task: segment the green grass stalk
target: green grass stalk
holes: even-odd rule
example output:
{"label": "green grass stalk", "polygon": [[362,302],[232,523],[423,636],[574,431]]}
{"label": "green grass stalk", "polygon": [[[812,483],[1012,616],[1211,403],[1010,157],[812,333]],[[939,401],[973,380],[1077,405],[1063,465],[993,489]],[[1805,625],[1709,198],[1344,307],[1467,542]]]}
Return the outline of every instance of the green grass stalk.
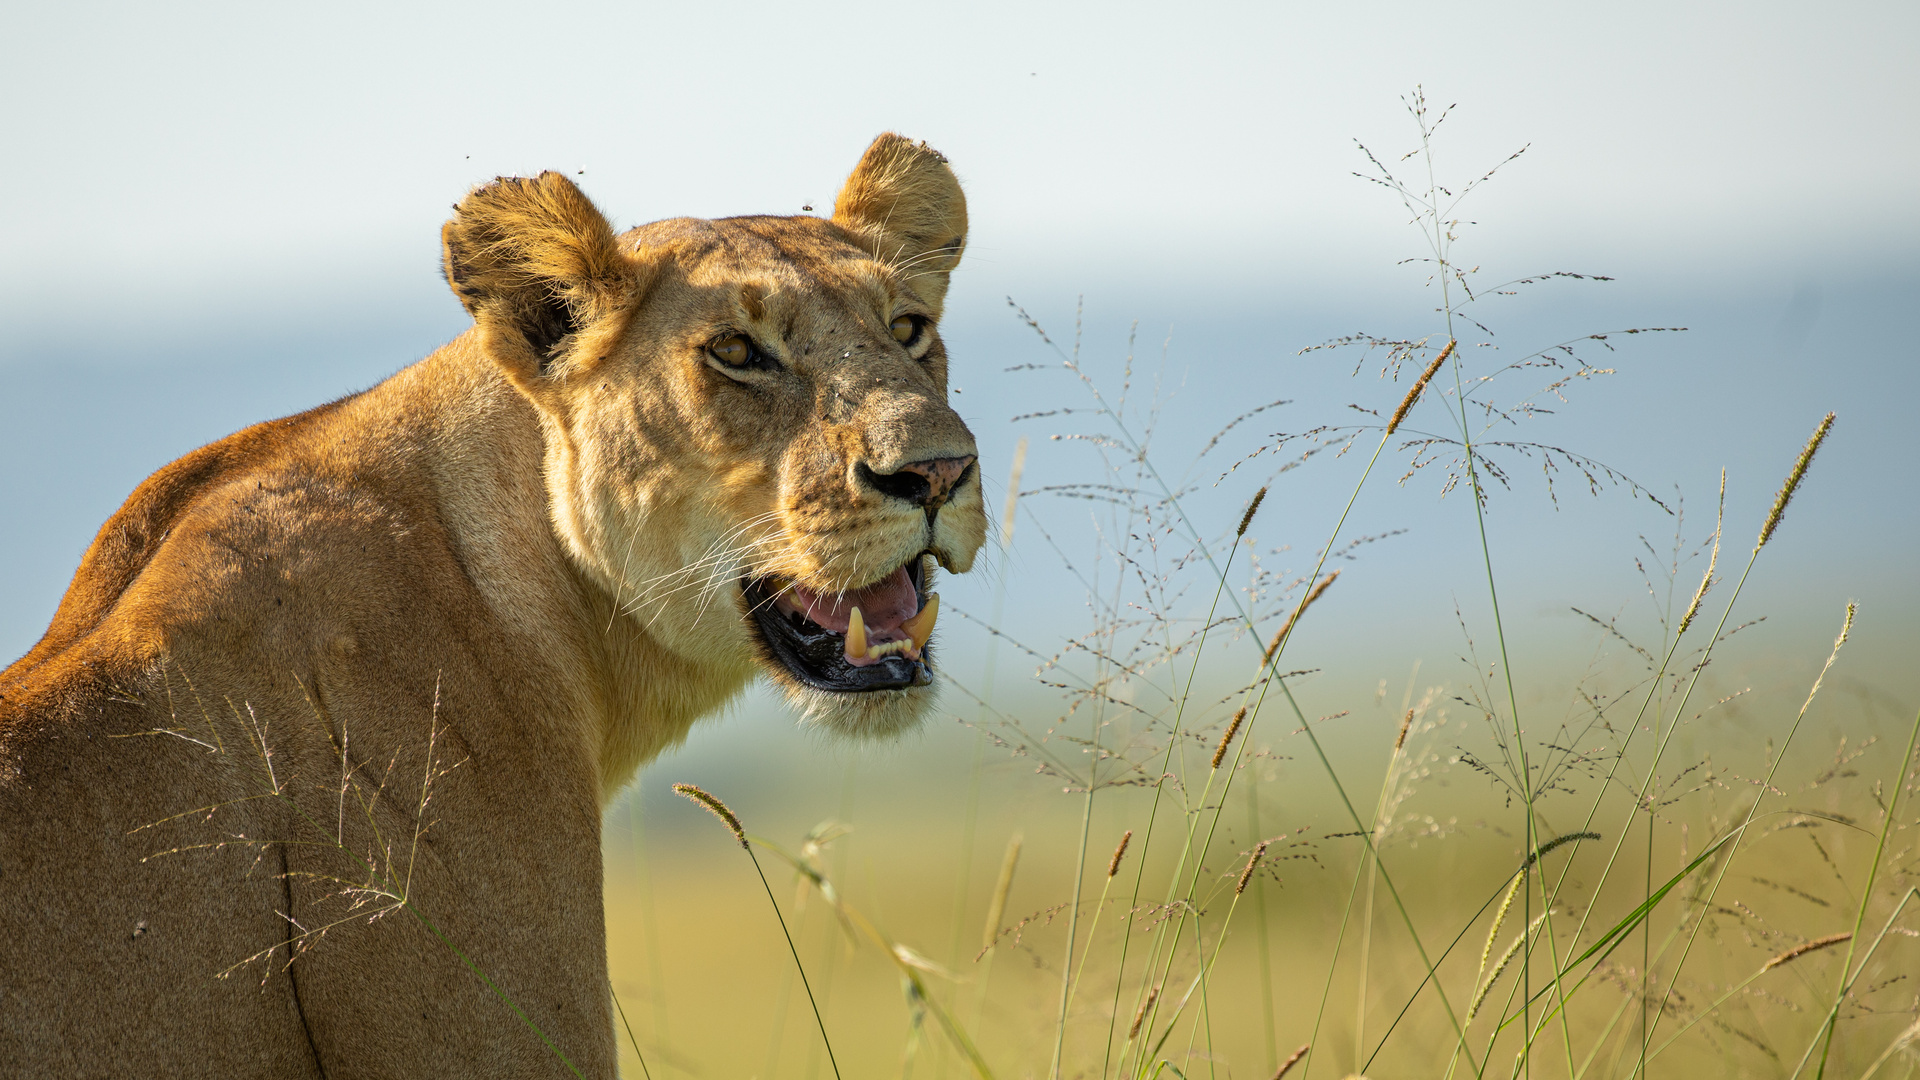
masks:
{"label": "green grass stalk", "polygon": [[780,926],[813,1011],[830,1066],[837,1080],[840,1076],[831,1041],[827,1034],[821,1014],[793,940],[762,868],[752,850],[748,846],[747,851]]}
{"label": "green grass stalk", "polygon": [[[1269,935],[1265,875],[1260,875],[1254,881],[1254,905],[1259,914],[1256,923],[1259,977],[1261,993],[1263,1026],[1267,1053],[1265,1064],[1268,1069],[1277,1069],[1277,1035],[1275,1027],[1271,950]],[[1249,835],[1257,837],[1263,835],[1258,795],[1259,783],[1248,784],[1247,798]]]}
{"label": "green grass stalk", "polygon": [[[1826,1055],[1831,1048],[1833,1032],[1839,1007],[1878,948],[1911,901],[1920,895],[1920,888],[1909,888],[1895,905],[1887,920],[1860,961],[1859,967],[1851,969],[1851,949],[1842,966],[1842,979],[1831,1005],[1819,1031],[1797,1064],[1791,1078],[1797,1078],[1805,1068],[1816,1046],[1821,1049],[1822,1059],[1818,1066],[1822,1071],[1826,1064]],[[1849,945],[1858,941],[1858,933],[1849,936]],[[1862,909],[1866,905],[1863,897]]]}
{"label": "green grass stalk", "polygon": [[[1268,689],[1275,681],[1279,681],[1287,694],[1288,700],[1292,702],[1291,692],[1285,688],[1284,680],[1275,679],[1279,663],[1306,608],[1317,593],[1307,589],[1298,601],[1272,646],[1265,653],[1261,661],[1262,673],[1258,681],[1257,695],[1248,715],[1245,732],[1235,753],[1233,766],[1229,769],[1219,805],[1209,826],[1206,844],[1201,848],[1203,853],[1210,844],[1214,831],[1217,827],[1221,810],[1225,805],[1235,775],[1247,748],[1252,742],[1252,734]],[[1319,582],[1326,562],[1330,555],[1359,496],[1391,437],[1391,431],[1383,430],[1382,436],[1345,503],[1326,542],[1322,547],[1313,570],[1307,578],[1308,582]],[[1365,829],[1346,797],[1344,789],[1328,758],[1320,750],[1318,739],[1295,702],[1293,706],[1314,745],[1323,767],[1339,792],[1357,828]],[[1253,619],[1238,604],[1238,598],[1234,597],[1235,606],[1250,632],[1249,638],[1255,648],[1259,648],[1259,641]],[[1400,410],[1402,416],[1425,384],[1424,381],[1417,383]],[[1209,774],[1207,787],[1203,792],[1200,802],[1203,807],[1211,790],[1213,776]],[[1311,1069],[1313,1051],[1309,1048],[1307,1057],[1303,1065],[1303,1073]],[[1367,846],[1369,855],[1377,858],[1370,833],[1367,837]],[[1442,350],[1441,359],[1451,355],[1454,347],[1452,341]],[[1188,894],[1190,898],[1196,885],[1199,871],[1196,867],[1193,882],[1189,884]],[[1316,1035],[1309,1040],[1310,1045],[1318,1045],[1316,1021]],[[1410,919],[1407,919],[1409,931],[1413,932]],[[1221,581],[1225,581],[1225,569],[1221,573]],[[1347,916],[1343,915],[1342,926],[1346,923]],[[1353,899],[1350,895],[1348,903],[1350,908]],[[1401,912],[1404,918],[1406,914],[1403,905]],[[1191,849],[1190,828],[1188,848]],[[1418,934],[1414,932],[1415,939],[1418,946]],[[1424,961],[1425,955],[1423,947],[1421,952]],[[1452,1014],[1450,1005],[1448,1011],[1450,1018]],[[1396,906],[1400,902],[1396,894]],[[1180,918],[1185,918],[1184,910]]]}
{"label": "green grass stalk", "polygon": [[[1078,850],[1075,861],[1073,894],[1068,914],[1068,932],[1061,979],[1061,989],[1049,1077],[1058,1080],[1064,1048],[1067,1011],[1072,992],[1074,967],[1073,962],[1086,870],[1086,862],[1094,801],[1098,790],[1100,741],[1104,723],[1107,695],[1101,692],[1092,716],[1090,738],[1091,750],[1087,767]],[[1103,658],[1112,651],[1106,648],[1096,676],[1096,686],[1104,686],[1107,661]],[[1116,572],[1115,600],[1116,606],[1123,575]]]}
{"label": "green grass stalk", "polygon": [[610,992],[623,1027],[629,1039],[630,1044],[642,1069],[643,1077],[647,1080],[651,1080],[651,1075],[644,1056],[617,993],[613,991],[610,982],[609,986]]}
{"label": "green grass stalk", "polygon": [[[1821,1057],[1815,1076],[1822,1078],[1830,1050],[1839,1008],[1859,971],[1848,974],[1853,954],[1878,875],[1889,835],[1893,828],[1900,799],[1913,765],[1916,743],[1920,741],[1920,713],[1917,713],[1910,731],[1909,741],[1895,771],[1893,788],[1867,878],[1862,890],[1846,958],[1842,965],[1841,980],[1823,1026]],[[1805,1063],[1805,1057],[1795,1071],[1796,1078]],[[1866,961],[1863,957],[1859,970],[1864,970]]]}
{"label": "green grass stalk", "polygon": [[[1127,926],[1123,930],[1120,969],[1117,973],[1113,1014],[1110,1018],[1102,1072],[1103,1077],[1111,1063],[1113,1026],[1118,1014],[1118,1002],[1124,983],[1127,954],[1130,946],[1132,921],[1138,906],[1138,896],[1152,842],[1157,817],[1174,751],[1178,747],[1185,709],[1220,599],[1224,593],[1228,574],[1240,541],[1259,501],[1257,497],[1243,516],[1241,526],[1225,564],[1218,573],[1215,591],[1204,622],[1185,684],[1176,705],[1171,734],[1161,767],[1160,777],[1154,785],[1154,796],[1149,809],[1149,815],[1138,856],[1135,882],[1130,900]],[[1141,994],[1144,999],[1156,968],[1157,946],[1150,948]],[[1191,823],[1188,834],[1188,847],[1183,848],[1180,865],[1184,865],[1191,838]],[[1178,878],[1179,868],[1177,864],[1174,881]],[[1059,1067],[1056,1053],[1055,1071]]]}
{"label": "green grass stalk", "polygon": [[836,1080],[840,1077],[831,1042],[818,1006],[782,912],[761,867],[738,817],[717,797],[692,784],[675,783],[672,790],[707,809],[726,826],[749,857],[754,867],[778,922],[814,1013],[823,1044]]}
{"label": "green grass stalk", "polygon": [[[1826,676],[1836,661],[1849,636],[1856,610],[1852,602],[1847,605],[1843,626],[1833,645],[1828,658],[1813,683],[1770,766],[1709,888],[1702,906],[1703,913],[1709,909],[1738,852],[1740,841],[1769,790],[1781,764],[1785,759],[1793,740],[1819,692]],[[1706,922],[1704,915],[1694,921],[1658,1007],[1654,1009],[1651,1024],[1643,1039],[1643,1053],[1656,1032],[1700,929]]]}
{"label": "green grass stalk", "polygon": [[[1220,803],[1209,826],[1206,842],[1201,847],[1202,856],[1210,845],[1214,831],[1217,827],[1221,810],[1224,806],[1236,772],[1247,747],[1251,743],[1253,727],[1258,718],[1260,704],[1264,702],[1266,690],[1274,682],[1278,664],[1295,629],[1308,604],[1314,599],[1317,593],[1309,590],[1303,593],[1273,644],[1262,658],[1261,666],[1264,672],[1258,681],[1257,696],[1248,716],[1246,732],[1235,755],[1233,767],[1228,770],[1228,775],[1222,791]],[[1352,509],[1386,446],[1391,434],[1384,430],[1381,438],[1348,498],[1335,524],[1326,544],[1322,546],[1319,557],[1312,572],[1307,579],[1310,583],[1320,581],[1320,574],[1337,540]],[[1183,848],[1180,861],[1176,867],[1172,881],[1176,888],[1188,855],[1193,849],[1192,838],[1197,827],[1197,820],[1189,825],[1186,843]],[[1319,759],[1345,801],[1344,789],[1329,761],[1322,752]],[[1241,618],[1247,625],[1250,632],[1258,630],[1251,617],[1239,606],[1237,595],[1232,600]],[[1189,904],[1197,885],[1200,869],[1197,864],[1192,879],[1189,883],[1187,893]],[[1204,807],[1211,791],[1214,774],[1210,772],[1206,786],[1203,790],[1199,803]],[[1306,727],[1318,751],[1318,741],[1295,703],[1295,712],[1300,715],[1302,724]],[[1223,566],[1218,572],[1219,586],[1223,586],[1226,579],[1227,569]],[[1355,821],[1357,827],[1364,828],[1349,802],[1347,806]],[[1249,638],[1255,648],[1259,648],[1259,637],[1251,634]],[[1166,495],[1177,510],[1179,505],[1168,490]],[[1184,907],[1177,918],[1183,923],[1186,917],[1186,910]],[[1177,941],[1180,927],[1176,926],[1172,933],[1173,940]],[[1210,607],[1207,624],[1211,626],[1214,609]],[[1171,971],[1172,953],[1169,949],[1167,971]],[[1311,1049],[1305,1064],[1306,1069],[1311,1069]],[[1368,836],[1368,850],[1372,851],[1372,837]],[[1441,355],[1448,355],[1452,350],[1451,344]],[[1215,600],[1216,605],[1220,594],[1217,586]],[[1150,962],[1148,985],[1152,983]],[[1170,743],[1168,754],[1170,759],[1172,747]],[[1448,1010],[1450,1018],[1452,1013],[1449,1005]],[[1413,928],[1408,920],[1409,930]],[[1190,670],[1189,685],[1192,681]],[[1287,691],[1290,702],[1291,693]],[[1228,562],[1230,567],[1231,555]],[[1422,954],[1424,960],[1424,948]]]}
{"label": "green grass stalk", "polygon": [[657,911],[654,897],[652,866],[647,856],[643,799],[643,781],[636,780],[628,799],[630,837],[639,885],[639,900],[642,935],[647,949],[655,1025],[654,1036],[662,1044],[669,1044],[665,980],[659,941]]}
{"label": "green grass stalk", "polygon": [[1096,904],[1093,920],[1089,928],[1086,947],[1074,976],[1063,1013],[1071,1008],[1072,1001],[1083,977],[1094,947],[1101,917],[1106,907],[1113,880],[1117,874],[1132,835],[1131,831],[1127,831],[1119,842],[1111,859],[1108,873],[1104,879],[1100,896]]}
{"label": "green grass stalk", "polygon": [[[1819,425],[1790,472],[1770,514],[1703,651],[1675,705],[1664,733],[1657,738],[1654,752],[1636,796],[1595,887],[1596,894],[1608,880],[1631,831],[1632,821],[1648,800],[1659,765],[1727,625],[1761,552],[1804,475],[1808,464],[1834,422],[1831,412]],[[1661,688],[1665,674],[1685,634],[1677,632],[1665,652],[1604,783],[1599,786],[1580,830],[1589,831],[1619,766]],[[1590,905],[1583,912],[1567,950],[1568,957],[1578,946],[1594,908]],[[1557,880],[1547,902],[1553,903],[1572,870],[1570,862]],[[1704,581],[1684,621],[1689,623],[1710,583]],[[1564,960],[1554,963],[1557,989],[1560,974],[1573,966]],[[1655,731],[1659,732],[1658,716],[1666,712],[1664,705],[1656,717]]]}

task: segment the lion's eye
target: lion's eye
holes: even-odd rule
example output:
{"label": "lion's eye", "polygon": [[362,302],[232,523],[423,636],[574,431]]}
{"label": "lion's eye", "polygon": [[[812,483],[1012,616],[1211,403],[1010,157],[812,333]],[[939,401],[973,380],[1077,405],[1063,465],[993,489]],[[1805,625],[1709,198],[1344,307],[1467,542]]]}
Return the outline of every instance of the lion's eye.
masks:
{"label": "lion's eye", "polygon": [[709,351],[714,358],[724,365],[731,368],[743,368],[749,365],[753,357],[753,348],[743,336],[735,335],[726,338],[710,346]]}
{"label": "lion's eye", "polygon": [[902,315],[895,318],[890,325],[890,331],[894,339],[903,344],[910,342],[917,336],[919,329],[917,320],[910,316]]}

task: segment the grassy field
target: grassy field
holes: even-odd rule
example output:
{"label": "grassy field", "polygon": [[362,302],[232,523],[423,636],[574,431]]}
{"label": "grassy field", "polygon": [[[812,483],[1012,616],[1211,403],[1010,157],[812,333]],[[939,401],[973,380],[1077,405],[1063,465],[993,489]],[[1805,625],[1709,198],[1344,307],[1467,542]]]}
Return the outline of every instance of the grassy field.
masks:
{"label": "grassy field", "polygon": [[[854,832],[832,843],[821,861],[852,906],[956,975],[927,980],[937,997],[957,1014],[997,1076],[1046,1076],[1056,1028],[1065,925],[1059,907],[1072,896],[1079,814],[1072,800],[1020,773],[997,773],[986,783],[973,876],[956,919],[954,888],[963,836],[962,792],[951,787],[916,798],[886,773],[924,773],[965,744],[950,740],[899,762],[862,763],[795,801],[845,807]],[[1887,792],[1900,748],[1884,740],[1836,762],[1830,741],[1776,782],[1786,793],[1726,875],[1655,1038],[1649,1075],[1790,1076],[1835,990],[1844,944],[1805,954],[1759,975],[1768,962],[1809,942],[1851,930],[1875,843],[1876,792]],[[1194,1053],[1169,1054],[1185,1075],[1271,1076],[1280,1059],[1312,1040],[1317,1074],[1345,1077],[1372,1055],[1425,973],[1416,949],[1380,883],[1348,908],[1362,847],[1330,813],[1305,822],[1300,809],[1331,802],[1298,760],[1274,766],[1261,785],[1268,814],[1259,838],[1284,835],[1231,916]],[[651,812],[671,818],[671,843],[636,848],[631,805],[615,810],[607,839],[609,951],[616,986],[654,1076],[832,1076],[785,942],[751,866],[717,825],[693,835],[677,807],[654,798]],[[1521,859],[1511,818],[1455,767],[1437,761],[1384,833],[1382,855],[1432,956],[1468,930],[1440,969],[1454,1008],[1462,1009],[1478,973],[1494,912],[1484,910]],[[845,934],[816,890],[769,861],[769,877],[792,928],[844,1075],[970,1075],[936,1030],[922,1030],[914,1054],[913,1013],[896,968],[878,948]],[[1843,1016],[1828,1075],[1860,1076],[1913,1021],[1920,943],[1895,932],[1879,946]],[[1570,1031],[1587,1075],[1631,1075],[1639,1041],[1643,934],[1632,935],[1576,996]],[[1079,940],[1088,968],[1068,1019],[1062,1076],[1101,1075],[1127,901],[1109,898],[1093,941]],[[1752,788],[1740,782],[1765,747],[1727,755],[1721,782],[1663,810],[1654,863],[1659,885],[1745,810]],[[1373,1076],[1441,1076],[1456,1036],[1432,993],[1419,997],[1366,1071]],[[1568,930],[1600,891],[1599,911],[1617,918],[1644,897],[1644,830],[1629,835],[1635,866],[1598,891],[1609,845],[1588,843],[1568,862],[1548,856],[1550,879],[1567,866]],[[1720,865],[1710,861],[1651,920],[1656,1006]],[[1244,800],[1208,862],[1202,933],[1213,944],[1250,845]],[[1108,791],[1096,809],[1087,888],[1099,889],[1112,843],[1145,818],[1151,800],[1141,791]],[[1003,924],[1032,920],[985,958],[980,944],[1006,841],[1018,830],[1024,839]],[[1910,832],[1871,900],[1869,942],[1914,874]],[[812,824],[788,810],[747,828],[797,851]],[[1482,1061],[1492,1013],[1518,980],[1515,960],[1467,1030]],[[1566,1073],[1558,1025],[1550,1027],[1532,1067],[1545,1076]],[[1408,739],[1414,756],[1447,755],[1444,727]],[[1172,859],[1161,855],[1147,881],[1163,894]],[[1138,973],[1124,987],[1121,1027],[1131,1021]],[[1492,961],[1512,942],[1519,916],[1510,910]],[[1504,1075],[1518,1041],[1510,1032],[1495,1057]],[[1895,1057],[1880,1075],[1907,1076],[1915,1060]],[[1552,977],[1545,956],[1535,958],[1535,989]],[[1355,767],[1355,778],[1377,781],[1380,768]],[[1151,934],[1135,928],[1136,951]]]}
{"label": "grassy field", "polygon": [[[1530,439],[1530,423],[1607,370],[1608,353],[1671,327],[1576,333],[1528,352],[1494,345],[1496,300],[1576,273],[1484,282],[1455,255],[1463,201],[1500,167],[1443,182],[1430,139],[1443,117],[1409,98],[1417,140],[1406,156],[1365,154],[1365,168],[1420,232],[1425,326],[1315,345],[1383,376],[1382,396],[1329,425],[1273,434],[1256,399],[1185,451],[1154,440],[1164,399],[1131,357],[1097,362],[1016,308],[1075,395],[1032,419],[1086,452],[1082,479],[1025,491],[1016,454],[995,555],[1054,559],[1085,588],[1087,625],[1062,641],[1033,641],[1002,625],[1000,600],[968,622],[991,643],[981,671],[950,671],[944,733],[892,765],[849,765],[834,821],[801,820],[792,808],[746,818],[754,861],[723,831],[659,830],[653,816],[702,810],[650,793],[609,816],[608,916],[615,989],[631,1026],[628,1072],[656,1076],[1251,1077],[1298,1076],[1912,1076],[1920,1065],[1920,883],[1912,707],[1825,687],[1846,664],[1855,606],[1835,596],[1819,654],[1792,658],[1744,649],[1742,591],[1766,561],[1836,419],[1811,406],[1804,430],[1779,433],[1785,469],[1770,511],[1751,521],[1692,517],[1580,450]],[[1390,679],[1335,704],[1292,662],[1359,545],[1347,515],[1364,490],[1396,482],[1433,485],[1480,536],[1476,556],[1448,586],[1477,599],[1453,626],[1433,627],[1434,652],[1466,663]],[[1655,614],[1635,620],[1589,615],[1595,651],[1583,664],[1522,669],[1503,580],[1486,508],[1536,468],[1554,497],[1643,498],[1675,512],[1672,545],[1636,552]],[[1307,464],[1353,477],[1344,504],[1307,508],[1288,502],[1292,470]],[[1262,539],[1282,504],[1290,547]],[[1245,501],[1217,513],[1219,490]]]}

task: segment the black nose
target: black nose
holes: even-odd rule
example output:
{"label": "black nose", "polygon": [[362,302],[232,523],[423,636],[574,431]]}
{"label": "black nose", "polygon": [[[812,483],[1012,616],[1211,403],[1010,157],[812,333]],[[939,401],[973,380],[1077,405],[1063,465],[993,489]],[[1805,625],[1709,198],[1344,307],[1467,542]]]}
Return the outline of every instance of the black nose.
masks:
{"label": "black nose", "polygon": [[887,496],[903,500],[930,511],[938,510],[965,481],[971,474],[976,458],[973,454],[959,457],[930,459],[906,464],[893,473],[879,474],[863,463],[857,466],[856,472],[863,482]]}

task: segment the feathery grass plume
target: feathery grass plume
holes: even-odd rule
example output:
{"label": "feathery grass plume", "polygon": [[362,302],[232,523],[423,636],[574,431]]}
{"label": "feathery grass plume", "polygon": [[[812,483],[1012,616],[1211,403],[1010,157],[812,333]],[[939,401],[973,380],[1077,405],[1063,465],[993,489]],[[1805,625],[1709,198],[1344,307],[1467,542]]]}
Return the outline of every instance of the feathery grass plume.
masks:
{"label": "feathery grass plume", "polygon": [[1272,1080],[1283,1080],[1284,1076],[1304,1057],[1310,1048],[1310,1044],[1302,1044],[1295,1052],[1282,1062]]}
{"label": "feathery grass plume", "polygon": [[1721,477],[1718,509],[1713,545],[1708,566],[1701,582],[1678,625],[1678,634],[1684,635],[1696,615],[1703,599],[1712,586],[1723,532],[1725,491],[1726,487],[1726,471],[1723,467]]}
{"label": "feathery grass plume", "polygon": [[1137,1011],[1128,1031],[1128,1040],[1130,1041],[1137,1037],[1146,1017],[1157,999],[1161,989],[1156,986],[1150,990],[1148,994]]}
{"label": "feathery grass plume", "polygon": [[1521,885],[1527,879],[1524,869],[1515,873],[1509,886],[1502,899],[1488,933],[1480,959],[1478,978],[1486,972],[1494,943]]}
{"label": "feathery grass plume", "polygon": [[1764,546],[1774,532],[1821,444],[1828,435],[1835,420],[1835,414],[1830,411],[1820,423],[1797,459],[1778,494],[1766,519],[1755,546],[1755,551]]}
{"label": "feathery grass plume", "polygon": [[1107,875],[1110,879],[1117,875],[1123,858],[1133,834],[1132,830],[1127,830],[1118,843],[1110,860]]}
{"label": "feathery grass plume", "polygon": [[1262,486],[1249,503],[1236,530],[1236,537],[1243,537],[1268,492],[1267,486]]}
{"label": "feathery grass plume", "polygon": [[1402,749],[1409,732],[1415,711],[1409,707],[1401,724],[1393,747],[1396,752]]}
{"label": "feathery grass plume", "polygon": [[1263,666],[1270,663],[1298,620],[1341,574],[1342,570],[1336,569],[1319,581],[1308,594],[1304,602],[1290,614],[1288,618],[1271,642],[1263,658]]}
{"label": "feathery grass plume", "polygon": [[1211,770],[1219,770],[1228,748],[1241,726],[1247,711],[1246,707],[1242,706],[1233,716],[1228,727],[1219,742],[1212,756],[1210,766]]}
{"label": "feathery grass plume", "polygon": [[1244,892],[1263,856],[1269,842],[1264,840],[1258,843],[1253,850],[1246,865],[1240,875],[1234,891],[1235,897]]}
{"label": "feathery grass plume", "polygon": [[1392,416],[1386,430],[1387,437],[1393,435],[1430,380],[1455,350],[1457,342],[1450,340],[1440,353],[1434,358],[1415,382]]}
{"label": "feathery grass plume", "polygon": [[677,793],[705,807],[723,822],[744,849],[750,850],[743,828],[738,818],[719,798],[691,783],[674,783],[671,788]]}
{"label": "feathery grass plume", "polygon": [[994,947],[997,941],[1022,843],[1022,836],[1016,832],[1010,839],[1003,858],[1003,862],[989,908],[983,936],[983,951]]}
{"label": "feathery grass plume", "polygon": [[1854,936],[1849,932],[1841,932],[1814,939],[1790,949],[1770,959],[1762,968],[1762,972],[1781,966],[1809,953],[1821,950],[1850,940]]}
{"label": "feathery grass plume", "polygon": [[1523,931],[1515,936],[1477,992],[1467,1012],[1467,1019],[1469,1023],[1475,1018],[1491,988],[1496,983],[1523,943],[1534,933],[1550,912],[1544,910],[1540,915],[1534,918]]}
{"label": "feathery grass plume", "polygon": [[1001,533],[1001,545],[1004,549],[1010,546],[1014,531],[1019,495],[1019,488],[1028,446],[1028,439],[1023,435],[1017,442],[1009,470],[1007,492],[1003,515]]}

